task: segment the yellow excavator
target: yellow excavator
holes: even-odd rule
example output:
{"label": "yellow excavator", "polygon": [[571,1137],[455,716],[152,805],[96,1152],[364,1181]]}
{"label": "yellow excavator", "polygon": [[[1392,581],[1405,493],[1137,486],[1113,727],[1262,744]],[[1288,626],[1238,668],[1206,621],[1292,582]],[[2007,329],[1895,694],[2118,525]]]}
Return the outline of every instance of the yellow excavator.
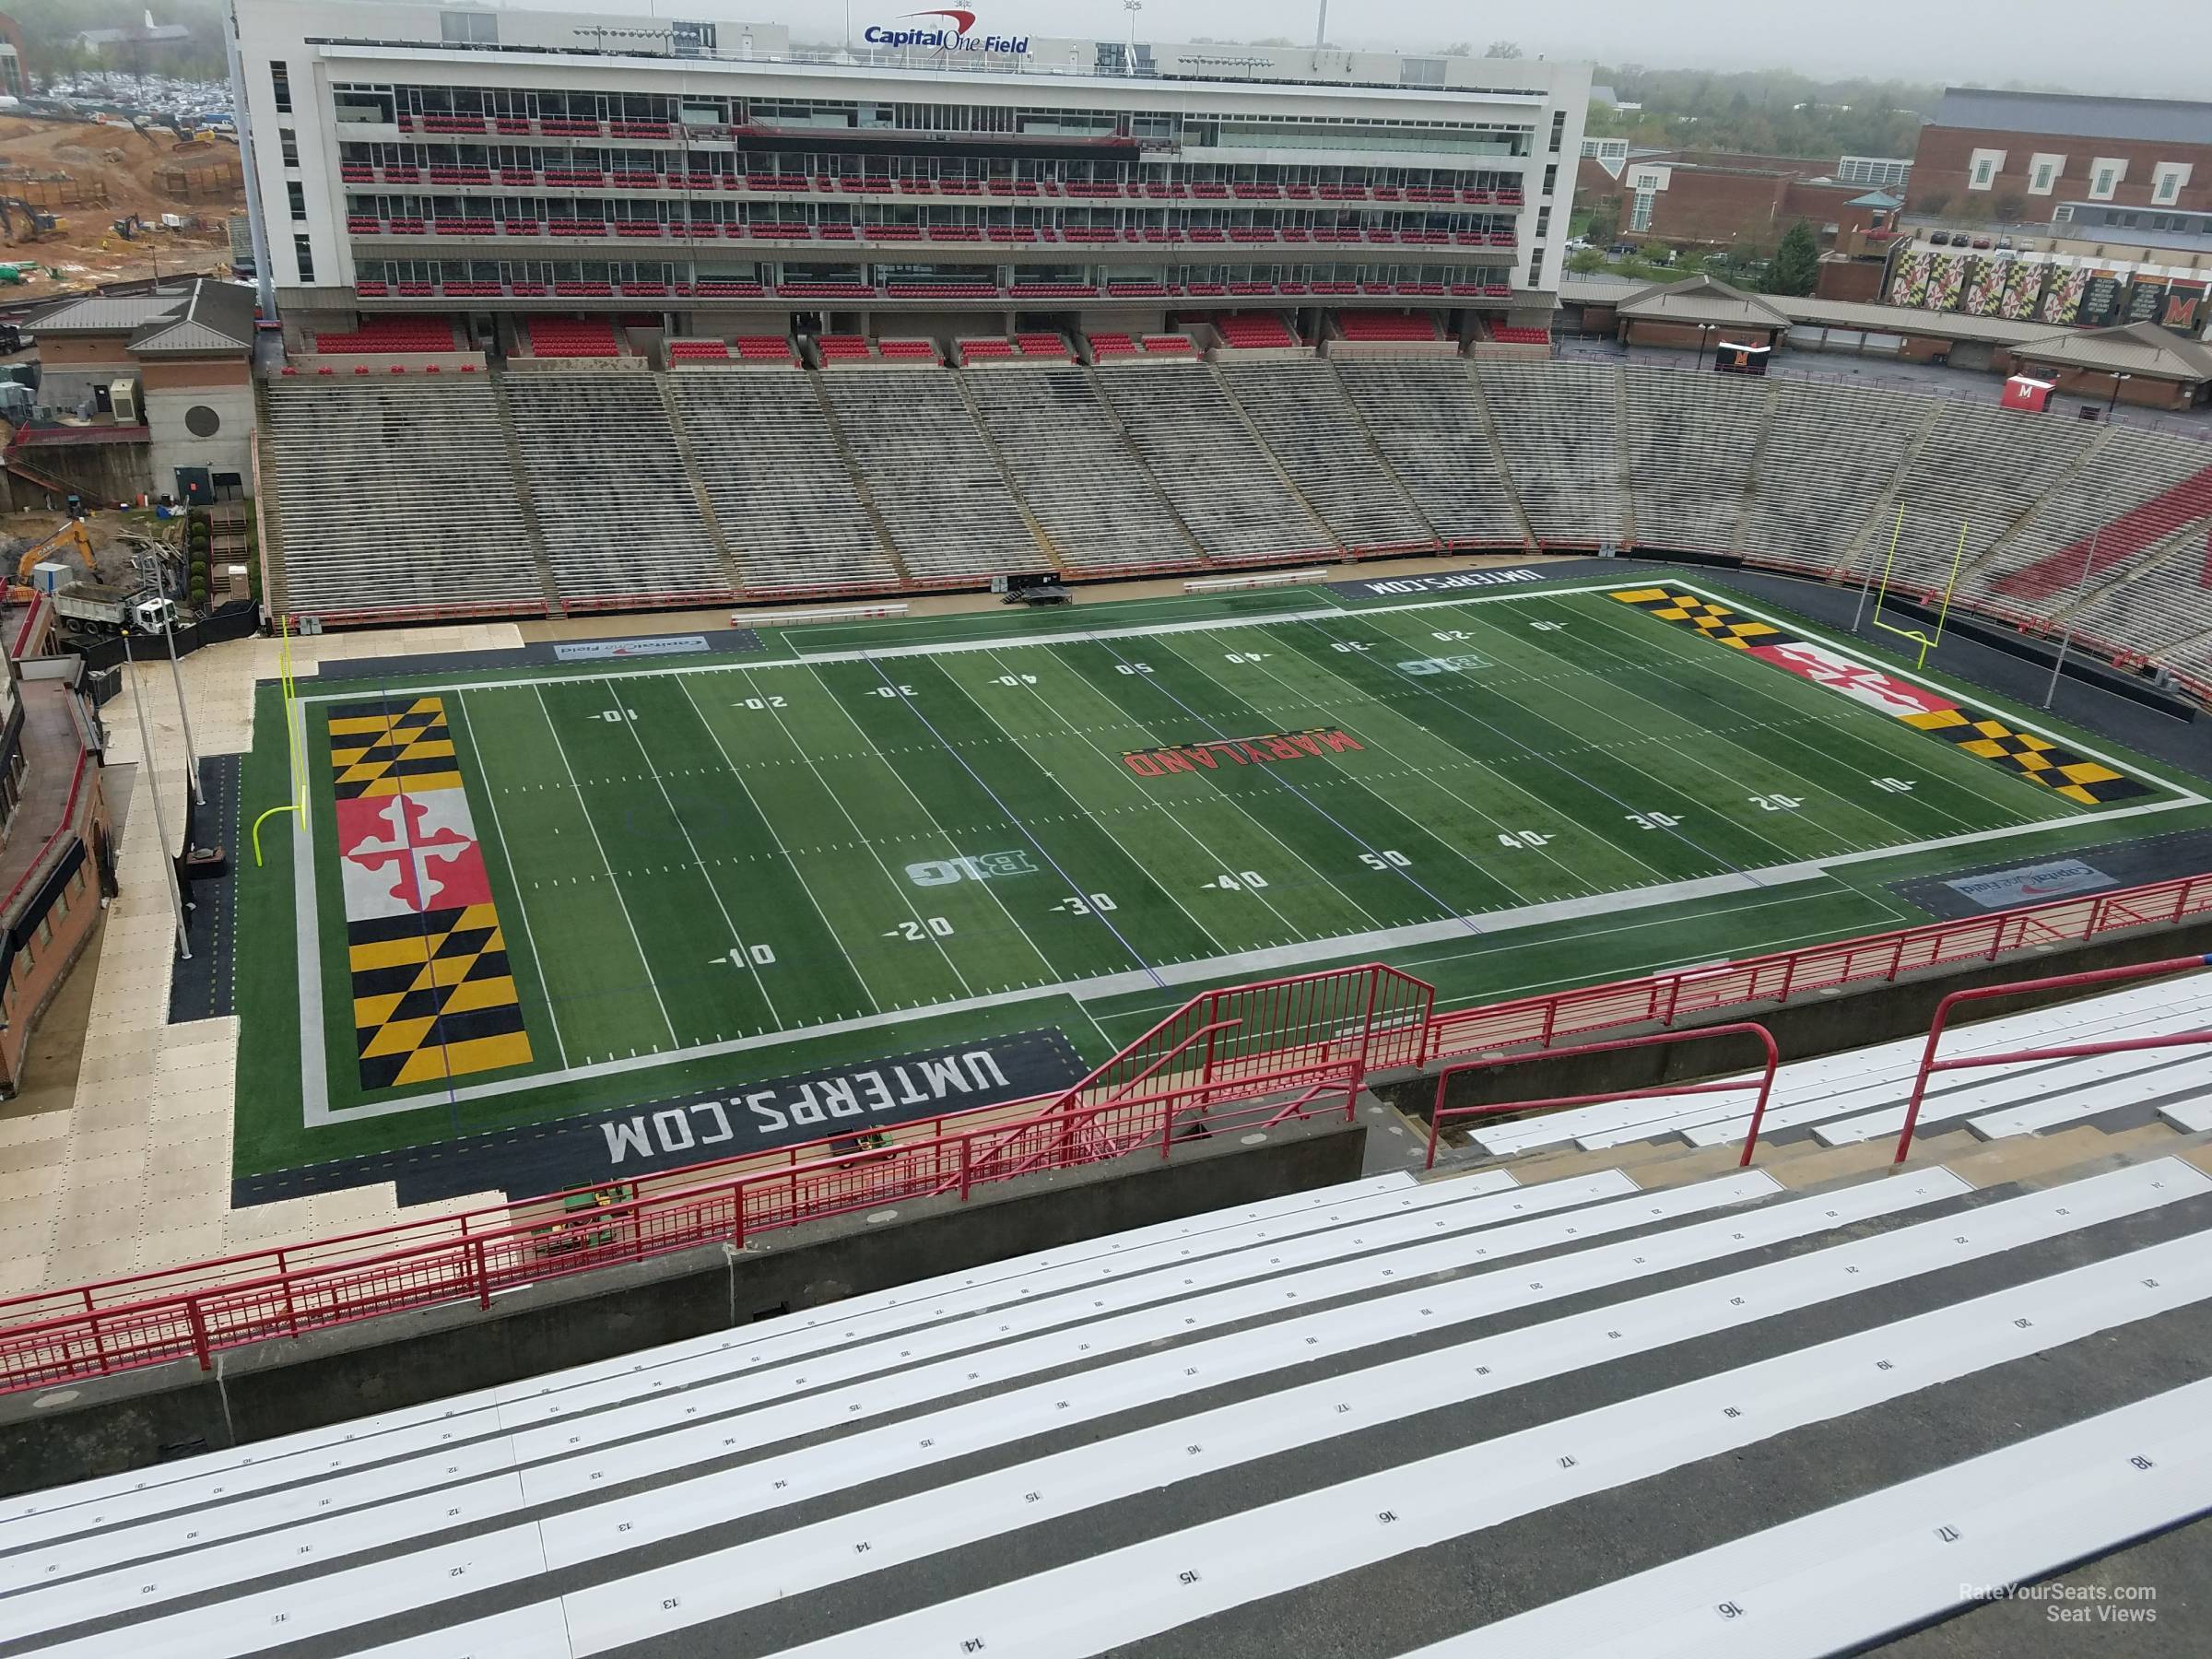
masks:
{"label": "yellow excavator", "polygon": [[59,559],[66,560],[73,554],[83,571],[72,580],[89,582],[95,579],[94,551],[83,521],[73,518],[51,535],[34,544],[21,555],[7,597],[11,603],[28,603],[32,596],[32,572],[39,563]]}

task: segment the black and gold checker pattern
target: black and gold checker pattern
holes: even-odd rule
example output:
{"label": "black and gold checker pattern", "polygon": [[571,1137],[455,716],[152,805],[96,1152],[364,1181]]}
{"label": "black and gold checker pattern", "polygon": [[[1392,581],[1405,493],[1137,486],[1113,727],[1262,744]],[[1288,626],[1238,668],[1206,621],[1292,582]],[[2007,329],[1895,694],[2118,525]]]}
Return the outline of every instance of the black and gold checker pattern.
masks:
{"label": "black and gold checker pattern", "polygon": [[[2017,774],[2085,806],[2100,806],[2150,794],[2150,786],[2107,765],[2074,752],[2035,734],[2019,731],[1995,716],[1961,705],[1950,709],[1902,716],[1904,723],[1952,741],[1970,753],[2006,766]],[[1739,650],[1799,643],[1803,636],[1736,611],[1726,605],[1668,586],[1614,591],[1609,597]]]}
{"label": "black and gold checker pattern", "polygon": [[2025,778],[2082,805],[2098,806],[2149,794],[2147,785],[2101,762],[2077,754],[2036,734],[2015,729],[2001,719],[1966,707],[1907,716],[1905,723],[1951,741],[1968,752],[2006,766]]}
{"label": "black and gold checker pattern", "polygon": [[383,703],[343,704],[332,708],[328,728],[336,794],[341,799],[393,795],[404,790],[414,792],[463,787],[441,698],[424,695]]}
{"label": "black and gold checker pattern", "polygon": [[415,1085],[527,1063],[531,1051],[500,924],[492,905],[479,904],[348,924],[348,954],[361,1087],[371,1089]]}
{"label": "black and gold checker pattern", "polygon": [[1612,598],[1645,610],[1660,619],[1691,629],[1720,642],[1742,650],[1754,643],[1775,644],[1793,641],[1796,637],[1768,622],[1741,615],[1727,605],[1666,587],[1614,592]]}

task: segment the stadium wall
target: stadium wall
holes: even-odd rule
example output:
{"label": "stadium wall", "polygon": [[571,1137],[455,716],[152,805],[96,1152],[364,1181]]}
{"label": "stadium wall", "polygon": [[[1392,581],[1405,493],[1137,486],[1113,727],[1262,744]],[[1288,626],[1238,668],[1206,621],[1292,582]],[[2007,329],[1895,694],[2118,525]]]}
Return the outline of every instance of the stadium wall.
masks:
{"label": "stadium wall", "polygon": [[1335,1118],[1286,1122],[1255,1139],[1178,1141],[1171,1160],[1147,1150],[1118,1161],[1022,1177],[962,1203],[949,1197],[903,1202],[891,1211],[812,1222],[738,1248],[711,1247],[547,1281],[500,1296],[488,1312],[466,1300],[217,1355],[210,1373],[185,1362],[107,1377],[66,1388],[0,1396],[0,1495],[11,1495],[314,1429],[747,1324],[752,1321],[1127,1230],[1357,1179],[1364,1162],[1366,1128]]}

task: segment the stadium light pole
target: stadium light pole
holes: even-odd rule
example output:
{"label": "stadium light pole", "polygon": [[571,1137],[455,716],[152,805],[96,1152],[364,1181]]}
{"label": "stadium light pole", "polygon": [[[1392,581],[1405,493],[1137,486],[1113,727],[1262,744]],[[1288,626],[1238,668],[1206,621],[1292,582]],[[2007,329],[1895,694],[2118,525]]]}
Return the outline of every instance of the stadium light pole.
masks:
{"label": "stadium light pole", "polygon": [[[2074,611],[2069,613],[2067,622],[2041,707],[2046,712],[2051,709],[2068,653],[2075,627],[2075,617],[2079,607],[2077,604]],[[2102,527],[2101,524],[2095,528],[2085,559],[2080,586],[2085,596],[2091,577]]]}
{"label": "stadium light pole", "polygon": [[163,617],[162,639],[167,649],[172,682],[178,704],[187,767],[188,806],[195,806],[204,801],[200,772],[174,637],[174,604],[166,606]]}
{"label": "stadium light pole", "polygon": [[177,947],[181,959],[192,959],[183,902],[162,806],[158,773],[145,708],[143,687],[136,677],[135,656],[131,648],[132,621],[126,615],[123,635],[126,665],[130,668],[134,706],[141,738],[141,765],[149,792],[174,918]]}

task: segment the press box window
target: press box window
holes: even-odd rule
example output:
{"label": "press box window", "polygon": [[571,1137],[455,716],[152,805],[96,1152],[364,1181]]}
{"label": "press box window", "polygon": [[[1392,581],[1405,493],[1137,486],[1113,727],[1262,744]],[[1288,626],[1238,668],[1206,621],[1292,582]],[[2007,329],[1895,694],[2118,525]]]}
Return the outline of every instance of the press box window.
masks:
{"label": "press box window", "polygon": [[303,182],[297,181],[288,181],[286,186],[289,216],[294,221],[304,222],[307,217]]}
{"label": "press box window", "polygon": [[278,132],[282,166],[288,168],[297,168],[300,164],[296,128],[279,128]]}
{"label": "press box window", "polygon": [[275,106],[277,112],[288,114],[293,112],[288,77],[288,70],[286,65],[280,62],[273,62],[270,66]]}
{"label": "press box window", "polygon": [[311,239],[303,234],[295,236],[294,244],[299,280],[303,284],[312,283],[315,279],[313,267]]}

